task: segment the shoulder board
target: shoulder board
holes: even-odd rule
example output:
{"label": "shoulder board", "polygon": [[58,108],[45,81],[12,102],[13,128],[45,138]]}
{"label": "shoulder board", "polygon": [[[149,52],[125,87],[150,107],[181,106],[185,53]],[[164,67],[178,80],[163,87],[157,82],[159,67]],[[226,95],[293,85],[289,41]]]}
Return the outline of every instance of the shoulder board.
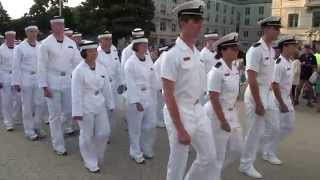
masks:
{"label": "shoulder board", "polygon": [[258,43],[253,44],[253,47],[258,47],[262,44],[260,42],[256,42]]}
{"label": "shoulder board", "polygon": [[222,63],[221,62],[217,62],[215,66],[217,68],[221,67]]}
{"label": "shoulder board", "polygon": [[281,58],[279,58],[276,60],[276,64],[279,64],[281,62]]}

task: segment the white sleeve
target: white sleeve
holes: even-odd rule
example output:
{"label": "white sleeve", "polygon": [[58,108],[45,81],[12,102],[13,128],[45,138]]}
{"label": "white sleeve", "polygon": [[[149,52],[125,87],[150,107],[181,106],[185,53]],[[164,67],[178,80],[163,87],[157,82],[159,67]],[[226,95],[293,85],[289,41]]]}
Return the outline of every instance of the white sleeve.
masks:
{"label": "white sleeve", "polygon": [[104,86],[102,92],[103,90],[103,94],[105,98],[105,104],[107,108],[111,110],[111,109],[115,109],[115,100],[113,96],[112,90],[110,82],[110,78],[108,74],[106,72],[107,76],[104,81],[105,81]]}
{"label": "white sleeve", "polygon": [[125,84],[126,84],[125,69],[125,65],[127,61],[127,60],[129,57],[128,58],[127,48],[126,48],[122,51],[121,58],[121,64],[120,66],[121,70],[120,68],[121,72],[120,70],[122,82],[120,83]]}
{"label": "white sleeve", "polygon": [[80,65],[80,63],[82,60],[82,58],[80,54],[80,52],[75,46],[75,52],[73,58],[73,62],[72,60],[73,64],[73,69],[75,69],[76,68],[79,63]]}
{"label": "white sleeve", "polygon": [[40,88],[47,87],[48,87],[48,78],[47,80],[48,72],[49,54],[47,47],[43,45],[41,45],[40,48],[38,60],[38,72],[39,86]]}
{"label": "white sleeve", "polygon": [[280,62],[279,64],[275,64],[273,75],[272,82],[279,83],[280,83],[282,76],[283,68]]}
{"label": "white sleeve", "polygon": [[17,47],[14,52],[14,56],[12,66],[12,85],[21,85],[21,64],[23,56],[21,52],[19,47]]}
{"label": "white sleeve", "polygon": [[140,92],[137,86],[136,87],[136,82],[134,78],[135,76],[135,66],[129,62],[130,63],[126,63],[125,68],[125,76],[127,83],[127,95],[129,104],[137,103],[141,103],[141,99],[140,98],[141,96],[139,92]]}
{"label": "white sleeve", "polygon": [[223,74],[223,72],[221,70],[214,67],[213,67],[211,71],[208,74],[208,82],[207,80],[208,88],[209,93],[210,91],[221,93],[222,91]]}
{"label": "white sleeve", "polygon": [[247,63],[246,64],[246,70],[251,70],[257,72],[261,71],[260,70],[260,65],[262,57],[262,55],[258,48],[251,47],[248,52],[246,56]]}
{"label": "white sleeve", "polygon": [[114,60],[116,64],[115,68],[116,80],[115,78],[116,82],[116,88],[118,88],[122,83],[120,82],[123,82],[121,74],[121,66],[118,55],[116,55],[117,59],[118,60]]}
{"label": "white sleeve", "polygon": [[72,102],[72,116],[83,116],[83,76],[80,69],[77,69],[73,71],[72,76],[71,90]]}
{"label": "white sleeve", "polygon": [[2,50],[0,47],[0,83],[3,82],[3,77],[2,79],[3,75],[3,67],[2,69],[3,65],[3,56],[2,58],[1,51]]}
{"label": "white sleeve", "polygon": [[167,79],[175,82],[177,78],[178,74],[178,67],[176,61],[177,61],[176,57],[171,55],[171,54],[172,53],[168,54],[162,59],[163,61],[161,65],[161,78]]}

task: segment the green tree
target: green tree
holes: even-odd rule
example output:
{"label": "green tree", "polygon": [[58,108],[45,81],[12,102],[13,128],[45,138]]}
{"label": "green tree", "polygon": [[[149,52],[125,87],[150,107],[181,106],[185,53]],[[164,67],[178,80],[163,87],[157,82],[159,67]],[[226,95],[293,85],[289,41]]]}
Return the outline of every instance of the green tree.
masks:
{"label": "green tree", "polygon": [[1,23],[0,29],[0,33],[4,33],[10,26],[10,18],[7,12],[3,7],[1,1],[0,4],[0,25]]}
{"label": "green tree", "polygon": [[152,22],[154,16],[154,12],[155,8],[152,0],[87,0],[75,9],[75,21],[78,26],[79,30],[85,34],[92,35],[96,35],[106,30],[111,30],[113,33],[114,40],[124,37],[129,37],[133,28],[140,27],[146,31],[147,37],[155,28]]}

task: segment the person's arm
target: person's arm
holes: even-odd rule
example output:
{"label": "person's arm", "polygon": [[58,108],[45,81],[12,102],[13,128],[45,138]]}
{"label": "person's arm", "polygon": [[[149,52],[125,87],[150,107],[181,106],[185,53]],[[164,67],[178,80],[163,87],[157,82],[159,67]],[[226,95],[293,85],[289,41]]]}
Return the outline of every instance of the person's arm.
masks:
{"label": "person's arm", "polygon": [[14,86],[15,90],[19,92],[21,91],[21,86],[20,88],[21,82],[21,68],[22,56],[23,56],[20,49],[20,46],[19,46],[15,49],[14,54],[14,56],[12,66],[12,86]]}
{"label": "person's arm", "polygon": [[104,82],[105,82],[103,89],[103,93],[105,98],[106,106],[109,110],[111,110],[115,109],[115,97],[113,95],[111,85],[109,79],[110,79],[109,75],[105,75],[108,77],[101,77],[104,78]]}
{"label": "person's arm", "polygon": [[261,99],[258,82],[257,81],[257,74],[260,70],[260,61],[262,58],[261,52],[260,54],[258,50],[259,49],[250,49],[247,54],[247,65],[246,67],[248,79],[247,79],[249,87],[255,103],[256,107],[256,114],[262,116],[265,114],[265,110],[262,102]]}
{"label": "person's arm", "polygon": [[77,69],[73,71],[72,75],[71,88],[72,106],[72,116],[75,121],[81,121],[83,116],[83,80],[82,76],[81,71],[80,69]]}
{"label": "person's arm", "polygon": [[49,52],[46,46],[42,45],[40,47],[38,61],[38,66],[37,71],[38,69],[38,79],[39,87],[43,89],[44,91],[44,96],[50,98],[51,96],[51,94],[48,87],[48,78],[47,80],[48,74],[48,68],[49,56]]}

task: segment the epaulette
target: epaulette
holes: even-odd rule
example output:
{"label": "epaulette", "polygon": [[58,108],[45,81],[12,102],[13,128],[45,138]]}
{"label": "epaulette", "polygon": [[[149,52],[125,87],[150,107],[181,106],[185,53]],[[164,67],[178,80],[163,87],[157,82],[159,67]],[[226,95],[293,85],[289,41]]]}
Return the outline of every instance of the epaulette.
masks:
{"label": "epaulette", "polygon": [[276,60],[276,64],[279,64],[281,62],[281,58],[279,58]]}
{"label": "epaulette", "polygon": [[260,42],[256,42],[258,43],[253,44],[253,47],[258,47],[262,44]]}
{"label": "epaulette", "polygon": [[215,66],[217,68],[221,67],[222,63],[221,62],[217,62]]}

